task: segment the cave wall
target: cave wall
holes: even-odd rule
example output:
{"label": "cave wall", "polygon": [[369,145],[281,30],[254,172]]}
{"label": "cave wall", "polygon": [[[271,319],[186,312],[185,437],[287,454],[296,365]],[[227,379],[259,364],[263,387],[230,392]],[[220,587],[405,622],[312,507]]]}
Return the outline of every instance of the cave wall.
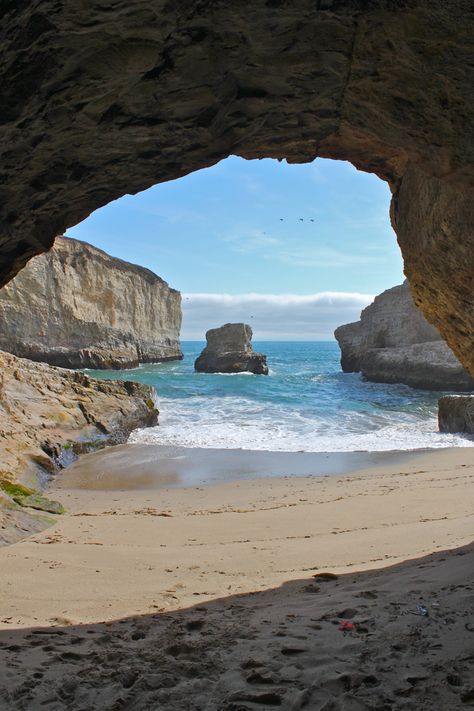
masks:
{"label": "cave wall", "polygon": [[391,216],[405,260],[405,268],[416,302],[470,372],[474,374],[473,220],[474,10],[471,0],[242,0],[133,0],[76,0],[5,0],[0,4],[2,60],[0,230],[0,283],[6,282],[34,255],[50,248],[53,238],[111,200],[210,165],[231,154],[252,158],[270,157],[305,163],[319,156],[349,160],[362,170],[373,172],[389,182],[393,193]]}

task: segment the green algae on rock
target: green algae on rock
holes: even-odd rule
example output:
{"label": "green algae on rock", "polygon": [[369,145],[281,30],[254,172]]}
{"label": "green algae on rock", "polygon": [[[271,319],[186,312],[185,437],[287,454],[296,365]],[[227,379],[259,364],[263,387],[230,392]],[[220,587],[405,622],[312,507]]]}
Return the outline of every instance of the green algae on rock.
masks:
{"label": "green algae on rock", "polygon": [[64,507],[59,502],[49,499],[38,492],[22,485],[16,482],[0,481],[0,489],[15,503],[22,507],[43,511],[54,514],[61,514],[65,512]]}

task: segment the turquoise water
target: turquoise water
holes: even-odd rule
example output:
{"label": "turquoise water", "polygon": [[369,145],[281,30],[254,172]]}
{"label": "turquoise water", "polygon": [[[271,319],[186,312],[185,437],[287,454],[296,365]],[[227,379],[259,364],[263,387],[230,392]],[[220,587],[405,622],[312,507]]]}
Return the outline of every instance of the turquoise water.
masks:
{"label": "turquoise water", "polygon": [[161,426],[135,431],[129,441],[194,447],[231,448],[283,451],[379,451],[397,449],[474,445],[473,438],[437,433],[437,399],[442,393],[416,390],[402,385],[388,385],[364,382],[359,375],[341,373],[339,361],[340,353],[336,342],[254,342],[254,349],[267,354],[270,376],[210,374],[194,373],[193,363],[205,344],[200,342],[182,342],[184,361],[147,365],[125,371],[94,371],[95,376],[136,380],[156,387]]}

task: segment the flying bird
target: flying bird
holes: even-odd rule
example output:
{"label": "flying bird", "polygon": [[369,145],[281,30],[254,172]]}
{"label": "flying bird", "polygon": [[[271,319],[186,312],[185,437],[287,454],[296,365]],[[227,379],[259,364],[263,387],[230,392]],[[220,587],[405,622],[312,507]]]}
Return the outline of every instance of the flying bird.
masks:
{"label": "flying bird", "polygon": [[300,221],[304,221],[304,219],[303,218],[299,218]]}
{"label": "flying bird", "polygon": [[281,222],[282,220],[283,222],[284,218],[279,218]]}
{"label": "flying bird", "polygon": [[312,222],[316,221],[312,218],[310,218],[310,221]]}

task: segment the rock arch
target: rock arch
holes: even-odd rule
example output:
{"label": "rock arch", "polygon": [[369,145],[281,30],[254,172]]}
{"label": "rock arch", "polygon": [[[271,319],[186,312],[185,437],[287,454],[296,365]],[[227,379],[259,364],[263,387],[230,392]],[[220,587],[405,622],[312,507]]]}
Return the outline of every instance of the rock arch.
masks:
{"label": "rock arch", "polygon": [[473,163],[474,11],[470,0],[211,0],[140,0],[128,1],[4,0],[0,9],[2,20],[1,184],[0,283],[6,283],[30,257],[49,248],[55,236],[111,200],[210,165],[232,153],[248,158],[273,157],[301,163],[319,156],[349,160],[360,169],[373,172],[389,182],[393,193],[391,216],[415,299],[429,320],[437,326],[465,366],[474,374],[474,210]]}

